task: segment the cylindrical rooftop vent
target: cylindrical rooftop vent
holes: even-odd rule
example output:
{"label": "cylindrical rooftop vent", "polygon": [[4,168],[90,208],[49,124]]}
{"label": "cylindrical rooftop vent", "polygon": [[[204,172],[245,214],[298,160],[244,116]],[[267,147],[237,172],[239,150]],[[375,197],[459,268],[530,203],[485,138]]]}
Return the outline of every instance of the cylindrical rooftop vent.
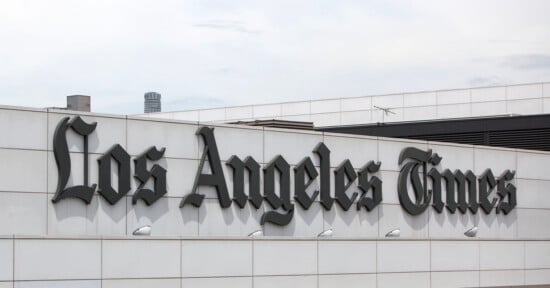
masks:
{"label": "cylindrical rooftop vent", "polygon": [[144,101],[144,113],[148,113],[161,112],[161,94],[156,92],[148,92],[144,94],[145,103]]}

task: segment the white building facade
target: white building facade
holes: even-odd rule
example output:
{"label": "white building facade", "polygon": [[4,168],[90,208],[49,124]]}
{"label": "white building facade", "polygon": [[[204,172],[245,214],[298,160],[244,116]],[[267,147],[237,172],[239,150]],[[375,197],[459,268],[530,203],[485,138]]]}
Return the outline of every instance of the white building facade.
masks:
{"label": "white building facade", "polygon": [[[203,123],[169,119],[78,113],[56,110],[1,107],[0,115],[0,236],[0,287],[316,287],[481,287],[550,284],[550,153],[546,152],[269,128]],[[534,87],[506,88],[506,101],[538,101],[545,110],[547,83]],[[447,171],[475,176],[476,188],[462,186],[453,180],[450,189],[445,179],[423,177],[432,169],[443,174]],[[236,157],[243,161],[253,158],[259,167],[241,174],[245,201],[238,203],[235,184]],[[514,88],[538,91],[535,98],[511,100]],[[327,102],[307,103],[310,119]],[[151,225],[151,236],[133,236],[133,230]],[[150,189],[150,205],[141,197],[134,196],[139,189]],[[363,107],[373,115],[377,97],[371,97]],[[340,124],[345,114],[345,99],[336,106]],[[470,114],[476,104],[474,90],[468,92]],[[437,105],[427,105],[422,108],[441,111],[441,98],[436,94]],[[463,233],[477,226],[477,235],[468,238]],[[436,209],[436,194],[441,196],[442,210]],[[400,231],[400,237],[385,237],[389,231]],[[250,171],[258,171],[259,183],[249,181],[254,177]],[[255,205],[252,198],[253,190],[261,196]],[[282,114],[286,106],[303,104],[277,104]],[[321,155],[320,144],[331,152]],[[407,210],[405,202],[420,211]],[[159,184],[165,178],[165,194]],[[223,121],[229,120],[226,108]],[[402,103],[408,97],[397,96]],[[323,232],[333,236],[317,236]]]}
{"label": "white building facade", "polygon": [[[511,115],[522,115],[545,114],[550,113],[550,82],[502,86],[404,93],[318,100],[227,107],[145,114],[146,117],[162,118],[202,122],[207,123],[225,123],[230,122],[274,119],[283,120],[313,122],[316,127],[337,126],[389,122],[387,123],[457,118],[480,117]],[[384,113],[383,109],[389,109],[392,113]]]}

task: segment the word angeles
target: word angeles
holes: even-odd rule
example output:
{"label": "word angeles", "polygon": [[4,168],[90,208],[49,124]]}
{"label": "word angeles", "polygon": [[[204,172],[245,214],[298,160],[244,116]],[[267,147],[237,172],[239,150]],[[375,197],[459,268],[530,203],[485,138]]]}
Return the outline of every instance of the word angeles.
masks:
{"label": "word angeles", "polygon": [[[200,127],[196,134],[203,139],[204,148],[191,192],[183,197],[180,208],[190,205],[200,207],[206,195],[199,194],[199,186],[215,187],[220,207],[227,208],[234,203],[242,209],[249,203],[258,210],[265,200],[272,209],[262,214],[261,225],[267,222],[282,226],[290,223],[293,217],[296,203],[306,210],[317,200],[326,210],[330,210],[335,202],[346,212],[353,206],[359,211],[363,207],[369,212],[382,202],[382,180],[372,174],[380,171],[381,162],[369,161],[357,172],[348,158],[333,169],[334,181],[331,185],[331,170],[330,151],[324,143],[319,143],[312,150],[319,164],[317,169],[311,157],[305,157],[293,167],[279,154],[262,167],[251,155],[243,159],[233,154],[225,163],[232,171],[233,193],[230,197],[214,134],[213,128]],[[436,168],[442,158],[430,151],[424,151],[414,148],[405,148],[400,155],[399,164],[403,164],[399,177],[397,191],[401,205],[408,213],[415,215],[423,213],[432,201],[434,209],[441,214],[444,206],[453,214],[457,209],[464,214],[468,209],[475,214],[480,206],[488,214],[495,206],[497,212],[509,213],[516,205],[516,189],[509,181],[513,180],[514,173],[507,170],[497,179],[488,168],[478,179],[470,170],[463,173],[459,170],[439,172]],[[90,184],[88,168],[88,137],[97,127],[97,123],[87,123],[77,116],[71,119],[67,117],[61,120],[56,129],[53,139],[53,149],[58,171],[57,190],[52,200],[55,204],[66,197],[78,198],[89,204],[96,190],[109,204],[114,205],[131,190],[131,157],[121,145],[115,144],[98,159],[98,184]],[[168,170],[155,163],[149,170],[147,164],[163,158],[166,148],[151,147],[134,158],[134,178],[140,183],[131,197],[134,205],[140,200],[150,206],[167,193],[166,180]],[[84,171],[83,184],[67,187],[71,174],[71,162],[67,139],[69,129],[81,136],[83,141]],[[116,165],[118,173],[117,188],[112,187],[112,161]],[[489,200],[490,192],[496,189],[499,199]],[[144,187],[150,180],[154,184],[150,189]],[[315,182],[319,183],[319,190],[311,189]],[[409,178],[413,191],[412,196],[408,189]],[[357,191],[352,191],[352,185],[357,181]],[[445,185],[445,193],[441,192],[443,181]],[[263,176],[263,187],[261,187],[260,175]],[[291,184],[291,172],[295,181]],[[249,188],[244,189],[246,180]],[[335,195],[330,192],[333,186]],[[428,165],[434,166],[428,171]],[[291,189],[294,196],[291,200]]]}
{"label": "word angeles", "polygon": [[[320,168],[318,173],[311,158],[307,156],[293,168],[294,176],[294,201],[291,200],[291,165],[281,156],[276,156],[262,168],[256,160],[250,156],[243,159],[233,155],[226,163],[233,171],[233,199],[229,194],[212,127],[200,127],[196,133],[204,140],[204,148],[191,193],[182,198],[180,207],[190,204],[200,208],[205,196],[199,193],[199,186],[210,186],[215,188],[221,207],[227,208],[234,202],[242,209],[249,201],[256,209],[260,208],[264,200],[273,208],[262,215],[261,224],[268,222],[279,225],[286,225],[291,221],[294,214],[294,202],[307,210],[318,197],[321,204],[326,210],[330,210],[335,202],[347,211],[355,203],[357,211],[364,207],[369,211],[375,208],[382,200],[382,182],[377,176],[368,176],[379,171],[380,163],[370,161],[356,173],[349,159],[344,160],[334,171],[334,199],[331,195],[330,162],[330,151],[324,143],[320,143],[312,150],[319,158]],[[53,147],[58,170],[58,183],[56,193],[52,200],[55,203],[67,197],[78,198],[89,204],[95,190],[111,204],[115,204],[130,191],[131,172],[131,156],[117,143],[98,159],[99,167],[98,184],[89,185],[88,176],[88,136],[96,129],[97,123],[87,124],[77,115],[71,120],[67,117],[61,120],[55,131]],[[132,198],[132,203],[136,204],[139,199],[143,200],[147,205],[151,205],[166,193],[166,169],[156,164],[148,171],[146,162],[161,160],[166,148],[158,149],[151,147],[135,158],[135,177],[140,183]],[[82,137],[84,145],[84,185],[67,187],[71,171],[71,163],[66,134],[70,128]],[[116,189],[111,186],[111,159],[118,165],[118,185]],[[319,191],[306,192],[318,176],[320,184]],[[345,193],[357,179],[360,192]],[[144,185],[151,177],[154,182],[154,189],[145,189]],[[245,192],[245,173],[248,173],[249,183],[248,196]],[[263,169],[263,196],[260,190],[260,175]],[[210,168],[211,173],[207,174],[203,172],[206,162]],[[279,185],[278,194],[276,190],[277,176]],[[368,190],[372,190],[372,196],[367,196]]]}

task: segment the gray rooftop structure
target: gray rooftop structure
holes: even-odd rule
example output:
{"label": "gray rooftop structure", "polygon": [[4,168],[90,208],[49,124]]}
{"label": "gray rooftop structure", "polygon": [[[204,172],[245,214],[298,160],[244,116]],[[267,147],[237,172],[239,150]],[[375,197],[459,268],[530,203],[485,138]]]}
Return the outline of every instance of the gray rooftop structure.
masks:
{"label": "gray rooftop structure", "polygon": [[161,112],[161,94],[156,92],[148,92],[144,94],[144,101],[145,99],[144,106],[144,113],[152,113]]}
{"label": "gray rooftop structure", "polygon": [[77,111],[90,112],[91,110],[91,98],[90,96],[82,95],[69,95],[71,96],[67,96],[67,109],[70,110]]}

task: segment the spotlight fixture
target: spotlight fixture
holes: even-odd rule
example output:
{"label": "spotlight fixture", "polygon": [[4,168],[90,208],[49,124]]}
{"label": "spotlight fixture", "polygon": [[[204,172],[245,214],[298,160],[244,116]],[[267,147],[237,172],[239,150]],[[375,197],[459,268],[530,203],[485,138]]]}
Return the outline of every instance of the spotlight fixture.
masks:
{"label": "spotlight fixture", "polygon": [[253,238],[261,236],[263,236],[263,232],[260,228],[259,230],[254,231],[249,234],[248,233],[248,237]]}
{"label": "spotlight fixture", "polygon": [[151,226],[149,225],[145,225],[147,226],[140,227],[133,231],[132,235],[137,236],[150,236],[151,234]]}
{"label": "spotlight fixture", "polygon": [[464,233],[465,236],[470,237],[475,237],[478,231],[478,227],[476,226],[475,226],[471,228]]}
{"label": "spotlight fixture", "polygon": [[331,237],[333,235],[333,231],[331,227],[330,229],[325,230],[318,234],[317,237]]}
{"label": "spotlight fixture", "polygon": [[400,229],[395,229],[390,231],[384,236],[387,237],[400,237]]}

